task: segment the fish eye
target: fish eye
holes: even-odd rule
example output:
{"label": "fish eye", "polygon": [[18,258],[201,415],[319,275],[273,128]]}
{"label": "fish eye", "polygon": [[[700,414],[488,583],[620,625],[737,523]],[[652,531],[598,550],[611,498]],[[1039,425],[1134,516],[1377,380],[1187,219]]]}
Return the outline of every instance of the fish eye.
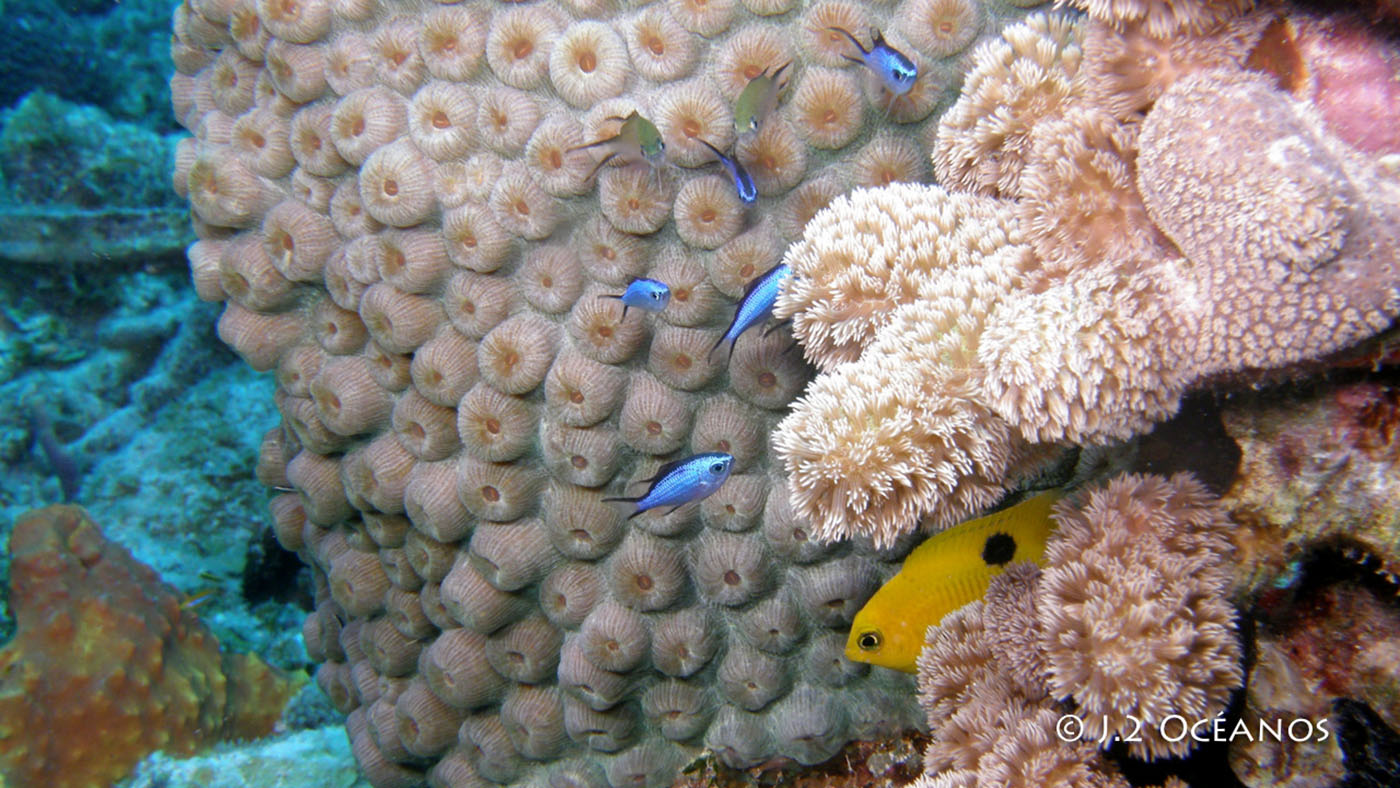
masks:
{"label": "fish eye", "polygon": [[649,294],[653,300],[660,300],[662,294],[658,291],[654,291]]}
{"label": "fish eye", "polygon": [[711,473],[718,475],[724,472],[725,464],[721,462],[717,462],[711,465]]}
{"label": "fish eye", "polygon": [[857,646],[863,651],[874,651],[880,648],[882,644],[882,639],[878,631],[874,630],[869,630],[859,634],[857,638]]}

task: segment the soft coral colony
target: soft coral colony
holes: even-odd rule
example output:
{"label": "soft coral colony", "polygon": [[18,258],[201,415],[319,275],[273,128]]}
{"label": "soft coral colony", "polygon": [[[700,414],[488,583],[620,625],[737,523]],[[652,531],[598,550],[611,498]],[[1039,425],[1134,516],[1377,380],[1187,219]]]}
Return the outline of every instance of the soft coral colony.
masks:
{"label": "soft coral colony", "polygon": [[[808,357],[823,371],[780,426],[775,441],[793,482],[793,505],[829,539],[864,533],[885,544],[922,522],[936,529],[959,521],[996,501],[1018,477],[1035,470],[1044,443],[1096,444],[1140,434],[1175,412],[1185,391],[1215,381],[1286,374],[1288,366],[1343,348],[1385,328],[1400,309],[1400,188],[1394,175],[1400,140],[1375,134],[1373,124],[1394,126],[1394,59],[1384,38],[1368,39],[1354,22],[1320,19],[1268,5],[1252,10],[1220,3],[1193,17],[1190,3],[1086,3],[1090,16],[1038,15],[976,51],[962,96],[937,126],[932,159],[941,187],[899,184],[850,194],[816,217],[786,257],[796,276],[779,301]],[[1366,63],[1353,82],[1322,79],[1343,58]]]}
{"label": "soft coral colony", "polygon": [[[265,436],[258,477],[286,491],[272,502],[279,540],[313,567],[318,602],[304,629],[319,684],[345,713],[357,761],[375,786],[662,785],[703,748],[733,767],[826,760],[850,739],[883,735],[915,719],[911,682],[843,658],[843,629],[911,544],[901,534],[963,521],[1039,470],[1054,445],[1123,439],[1170,415],[1188,388],[1279,369],[1350,344],[1386,326],[1397,310],[1398,144],[1352,116],[1379,118],[1400,103],[1360,104],[1393,89],[1393,62],[1361,26],[1251,2],[1084,2],[1083,12],[1024,13],[1020,3],[918,0],[891,6],[791,0],[424,4],[366,0],[189,0],[175,12],[173,100],[178,119],[196,135],[180,145],[174,174],[201,237],[188,254],[200,297],[226,303],[218,334],[257,369],[276,371],[282,425]],[[1044,723],[1057,702],[1117,715],[1215,714],[1241,676],[1222,574],[1221,514],[1190,478],[1125,477],[1060,507],[1061,541],[1038,579],[1018,569],[933,634],[920,683],[935,741],[927,764],[944,784],[1008,783],[1023,766],[1033,784],[1119,779],[1090,745],[1053,751]],[[606,500],[675,458],[711,451],[733,457],[732,475],[711,498],[633,518]],[[794,272],[778,305],[819,376],[783,418],[810,373],[782,335],[745,334],[726,365],[706,354],[724,337],[725,303],[783,259]],[[726,150],[752,172],[756,205],[713,174],[640,161],[594,169],[590,146],[641,115],[653,120],[670,163],[696,168]],[[877,26],[921,77],[897,96],[847,60]],[[737,135],[731,108],[748,83],[789,62],[781,105],[756,131]],[[656,314],[608,299],[641,276],[669,284],[670,302]],[[1129,670],[1167,638],[1183,648],[1150,677]],[[1119,588],[1123,563],[1162,578],[1157,587]],[[1362,64],[1353,83],[1334,76],[1342,57]],[[941,187],[910,184],[925,173],[926,150]],[[1086,657],[1112,640],[1121,646],[1106,663]],[[1144,547],[1123,557],[1124,533]],[[1142,755],[1178,752],[1152,741]]]}
{"label": "soft coral colony", "polygon": [[[1050,446],[1104,444],[1143,433],[1175,412],[1187,390],[1216,383],[1272,381],[1388,327],[1400,308],[1400,139],[1394,132],[1397,63],[1393,41],[1351,17],[1323,18],[1281,5],[1084,2],[1087,17],[1035,15],[977,50],[960,100],[944,115],[931,142],[938,187],[898,184],[848,195],[817,215],[786,257],[795,278],[778,303],[820,374],[779,427],[775,442],[789,473],[793,505],[827,539],[864,535],[886,544],[913,530],[946,528],[985,508],[1042,467]],[[920,666],[921,694],[934,738],[926,756],[924,786],[1123,784],[1093,746],[1068,747],[1054,725],[1068,709],[1084,713],[1091,741],[1124,734],[1130,717],[1157,731],[1167,717],[1204,718],[1220,713],[1243,677],[1224,570],[1228,521],[1189,478],[1120,477],[1075,506],[1062,504],[1045,574],[1017,569],[994,580],[985,602],[967,606],[931,630]],[[1139,758],[1181,754],[1190,747],[1150,734],[1128,747]]]}

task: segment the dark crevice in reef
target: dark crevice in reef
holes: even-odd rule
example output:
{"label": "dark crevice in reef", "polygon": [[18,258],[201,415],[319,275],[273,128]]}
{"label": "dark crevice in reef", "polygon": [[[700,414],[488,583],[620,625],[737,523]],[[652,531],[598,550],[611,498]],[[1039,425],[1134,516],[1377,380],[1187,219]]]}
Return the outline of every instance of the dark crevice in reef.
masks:
{"label": "dark crevice in reef", "polygon": [[1363,547],[1344,539],[1335,539],[1314,549],[1303,559],[1296,578],[1288,588],[1280,589],[1256,605],[1256,612],[1262,626],[1279,633],[1293,629],[1300,618],[1320,615],[1319,607],[1328,604],[1327,593],[1336,586],[1347,586],[1367,593],[1379,603],[1400,613],[1400,580],[1383,570],[1381,558]]}
{"label": "dark crevice in reef", "polygon": [[1333,719],[1337,727],[1338,743],[1342,751],[1347,774],[1336,788],[1393,788],[1400,784],[1400,735],[1365,703],[1347,698],[1339,698],[1333,702]]}
{"label": "dark crevice in reef", "polygon": [[309,574],[297,555],[284,549],[278,542],[271,527],[265,527],[249,540],[241,582],[241,593],[251,606],[266,601],[294,604],[304,610],[309,611],[315,608]]}
{"label": "dark crevice in reef", "polygon": [[1187,396],[1175,417],[1157,425],[1152,432],[1137,441],[1136,456],[1131,468],[1136,473],[1151,473],[1167,476],[1183,471],[1190,471],[1215,494],[1219,495],[1229,488],[1237,476],[1242,455],[1240,448],[1226,431],[1221,418],[1221,402],[1209,392]]}

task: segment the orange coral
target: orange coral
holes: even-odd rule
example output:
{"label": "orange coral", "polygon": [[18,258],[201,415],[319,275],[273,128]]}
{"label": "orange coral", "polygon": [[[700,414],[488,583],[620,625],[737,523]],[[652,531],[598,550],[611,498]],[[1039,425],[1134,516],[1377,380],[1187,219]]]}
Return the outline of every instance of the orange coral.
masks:
{"label": "orange coral", "polygon": [[186,755],[218,740],[252,738],[268,734],[299,684],[253,656],[221,654],[216,639],[192,613],[182,608],[180,595],[123,548],[106,540],[93,520],[80,507],[59,505],[27,513],[16,522],[11,539],[11,600],[18,632],[0,653],[0,783],[19,788],[84,788],[111,785],[153,750]]}

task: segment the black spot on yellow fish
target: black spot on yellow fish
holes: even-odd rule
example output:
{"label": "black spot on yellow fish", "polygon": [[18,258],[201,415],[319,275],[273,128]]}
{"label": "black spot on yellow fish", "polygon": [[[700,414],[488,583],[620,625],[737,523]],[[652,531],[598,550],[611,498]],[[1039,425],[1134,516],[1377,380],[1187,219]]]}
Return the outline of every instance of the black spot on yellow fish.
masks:
{"label": "black spot on yellow fish", "polygon": [[981,555],[984,562],[990,566],[1002,566],[1012,559],[1016,551],[1016,542],[1012,536],[1003,532],[996,532],[987,537]]}
{"label": "black spot on yellow fish", "polygon": [[1022,561],[1041,562],[1053,524],[1051,513],[1060,493],[1051,491],[934,534],[907,555],[898,573],[892,577],[869,599],[853,619],[845,648],[846,659],[913,673],[929,626],[939,623],[947,613],[983,597],[992,577],[1001,573],[1006,565]]}

